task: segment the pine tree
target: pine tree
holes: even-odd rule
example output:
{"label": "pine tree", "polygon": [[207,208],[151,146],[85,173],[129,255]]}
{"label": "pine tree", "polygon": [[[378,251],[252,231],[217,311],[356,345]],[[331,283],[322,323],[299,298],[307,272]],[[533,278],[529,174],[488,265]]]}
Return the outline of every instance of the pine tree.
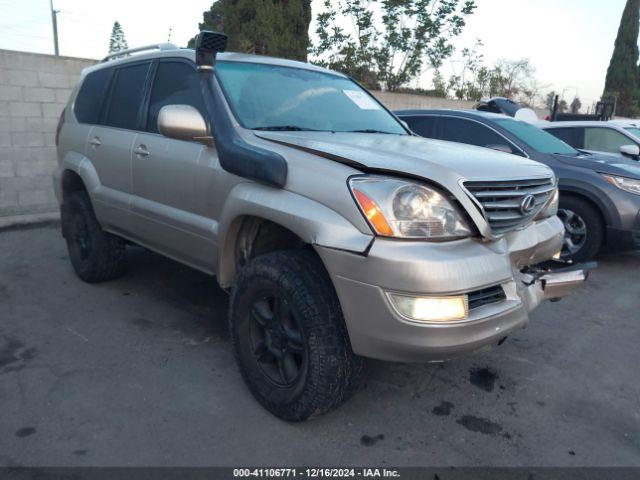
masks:
{"label": "pine tree", "polygon": [[[311,0],[218,0],[203,15],[203,22],[199,26],[200,30],[212,30],[226,33],[229,37],[228,50],[287,58],[306,61],[309,44],[308,30],[311,19]],[[193,38],[188,45],[193,46]]]}
{"label": "pine tree", "polygon": [[624,116],[632,116],[638,112],[638,89],[640,85],[638,75],[638,61],[639,57],[638,40],[640,25],[640,0],[627,0],[620,24],[613,53],[607,73],[603,97],[618,96],[617,114]]}
{"label": "pine tree", "polygon": [[119,22],[115,20],[112,30],[109,45],[109,54],[128,49],[128,45],[125,37],[124,32]]}

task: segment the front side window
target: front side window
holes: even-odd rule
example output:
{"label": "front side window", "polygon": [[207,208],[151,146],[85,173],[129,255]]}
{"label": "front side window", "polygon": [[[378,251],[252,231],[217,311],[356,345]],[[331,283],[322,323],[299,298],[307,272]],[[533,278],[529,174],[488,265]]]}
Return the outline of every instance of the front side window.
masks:
{"label": "front side window", "polygon": [[441,127],[441,133],[439,138],[443,140],[497,149],[505,151],[509,150],[513,153],[512,147],[506,139],[491,129],[477,122],[460,118],[453,118],[441,117],[440,121]]}
{"label": "front side window", "polygon": [[254,63],[220,61],[216,65],[216,72],[231,108],[242,126],[249,129],[276,130],[310,130],[339,132],[356,131],[408,134],[401,124],[362,88],[352,81],[339,75],[310,70]]}
{"label": "front side window", "polygon": [[625,127],[624,129],[635,137],[639,139],[640,141],[640,128],[636,127]]}
{"label": "front side window", "polygon": [[74,112],[78,121],[82,123],[94,124],[98,123],[103,100],[105,96],[113,70],[112,68],[103,68],[88,74],[83,82],[76,99],[74,103]]}
{"label": "front side window", "polygon": [[150,63],[144,63],[118,68],[116,71],[115,83],[112,89],[105,125],[126,129],[136,129],[141,104],[143,100],[143,95],[144,87]]}
{"label": "front side window", "polygon": [[528,123],[507,118],[495,120],[496,124],[504,128],[524,143],[528,145],[533,149],[541,153],[552,154],[576,155],[579,153],[574,148],[547,132]]}
{"label": "front side window", "polygon": [[402,119],[407,122],[412,131],[419,135],[423,137],[430,138],[436,138],[435,126],[437,118],[433,116],[417,116],[413,117],[403,117]]}
{"label": "front side window", "polygon": [[548,132],[559,139],[563,141],[569,145],[575,148],[584,148],[582,140],[584,133],[581,128],[573,127],[571,128],[553,128],[546,130]]}
{"label": "front side window", "polygon": [[598,151],[612,153],[618,153],[621,146],[631,144],[634,142],[622,134],[612,129],[606,128],[591,127],[585,129],[585,135],[584,148],[588,150]]}
{"label": "front side window", "polygon": [[157,119],[161,108],[167,105],[175,105],[179,104],[192,106],[205,116],[204,102],[197,73],[195,68],[183,62],[169,61],[164,61],[159,63],[151,93],[146,130],[154,133],[158,133]]}

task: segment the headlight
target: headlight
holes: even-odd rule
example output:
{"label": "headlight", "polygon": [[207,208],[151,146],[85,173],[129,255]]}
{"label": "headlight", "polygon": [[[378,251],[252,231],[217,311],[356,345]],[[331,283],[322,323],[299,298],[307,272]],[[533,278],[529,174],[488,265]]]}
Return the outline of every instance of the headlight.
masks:
{"label": "headlight", "polygon": [[611,184],[621,189],[634,194],[640,195],[640,180],[617,176],[602,174],[605,180]]}
{"label": "headlight", "polygon": [[558,213],[559,199],[559,191],[557,187],[552,194],[551,198],[547,204],[542,210],[536,217],[536,219],[543,219],[548,218],[557,214]]}
{"label": "headlight", "polygon": [[373,229],[378,235],[401,238],[436,240],[448,240],[470,236],[471,231],[453,205],[440,192],[419,183],[386,177],[362,176],[349,179],[349,186],[359,207]]}

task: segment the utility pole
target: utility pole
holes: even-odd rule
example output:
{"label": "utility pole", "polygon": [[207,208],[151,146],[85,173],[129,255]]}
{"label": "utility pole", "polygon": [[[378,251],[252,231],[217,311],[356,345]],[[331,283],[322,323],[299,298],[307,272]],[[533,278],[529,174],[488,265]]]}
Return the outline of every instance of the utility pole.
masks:
{"label": "utility pole", "polygon": [[50,0],[50,5],[52,20],[53,37],[54,43],[54,50],[55,56],[59,56],[58,36],[57,23],[57,14],[60,10],[54,10],[53,5],[53,0]]}

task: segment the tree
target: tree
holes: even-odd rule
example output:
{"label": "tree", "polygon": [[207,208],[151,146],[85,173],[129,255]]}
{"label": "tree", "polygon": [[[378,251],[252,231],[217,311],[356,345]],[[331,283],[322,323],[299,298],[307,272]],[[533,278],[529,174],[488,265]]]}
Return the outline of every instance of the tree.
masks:
{"label": "tree", "polygon": [[394,92],[417,77],[425,66],[437,69],[453,52],[451,40],[461,33],[466,23],[465,18],[475,10],[475,0],[324,0],[322,10],[317,16],[317,44],[312,47],[315,62],[350,75],[372,89],[381,85]]}
{"label": "tree", "polygon": [[[472,48],[463,48],[461,52],[462,58],[462,67],[459,74],[451,76],[445,88],[446,94],[450,91],[455,98],[462,100],[477,101],[485,97],[494,97],[498,96],[510,98],[526,106],[534,108],[540,104],[542,99],[539,92],[546,87],[540,84],[535,77],[535,69],[528,59],[518,59],[514,60],[500,59],[492,66],[485,65],[482,50],[483,44],[479,39]],[[438,78],[434,77],[434,90],[444,85],[441,76]],[[436,80],[440,83],[436,86]]]}
{"label": "tree", "polygon": [[109,43],[109,54],[117,52],[128,49],[128,44],[126,40],[124,32],[119,22],[115,20],[113,26]]}
{"label": "tree", "polygon": [[640,85],[638,77],[638,60],[639,56],[638,39],[640,24],[640,0],[627,0],[620,24],[611,60],[607,72],[603,97],[618,96],[617,113],[622,116],[633,116],[638,110],[638,89]]}
{"label": "tree", "polygon": [[582,108],[582,104],[579,98],[579,97],[576,96],[573,100],[570,105],[570,112],[573,114],[578,114],[581,108]]}
{"label": "tree", "polygon": [[[214,2],[210,9],[203,13],[203,22],[199,26],[200,30],[212,30],[225,33],[229,36],[228,50],[287,58],[306,62],[309,43],[308,29],[311,19],[311,0],[219,0]],[[188,46],[193,47],[195,39],[191,39]]]}

